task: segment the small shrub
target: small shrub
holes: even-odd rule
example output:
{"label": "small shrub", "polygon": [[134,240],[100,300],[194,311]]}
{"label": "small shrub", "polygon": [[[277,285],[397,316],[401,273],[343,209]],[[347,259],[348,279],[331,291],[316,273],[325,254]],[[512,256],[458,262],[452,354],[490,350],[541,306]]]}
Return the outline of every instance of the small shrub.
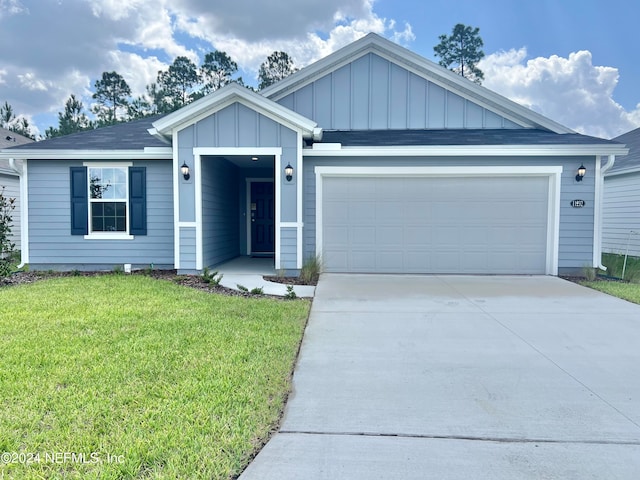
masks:
{"label": "small shrub", "polygon": [[244,292],[248,292],[249,291],[248,288],[243,285],[239,284],[237,284],[238,291],[239,290]]}
{"label": "small shrub", "polygon": [[256,287],[252,289],[251,289],[250,293],[253,294],[257,295],[261,295],[264,293],[262,287]]}
{"label": "small shrub", "polygon": [[79,270],[75,269],[71,272],[72,276],[76,276],[76,277],[81,275],[81,272]]}
{"label": "small shrub", "polygon": [[15,198],[9,198],[4,195],[5,188],[4,185],[0,191],[0,278],[8,277],[12,272],[14,267],[13,260],[13,256],[15,244],[11,243],[10,238],[12,228],[12,213],[15,208]]}
{"label": "small shrub", "polygon": [[287,292],[284,297],[284,298],[288,300],[292,300],[297,298],[297,296],[295,292],[294,287],[293,285],[288,285],[286,286]]}
{"label": "small shrub", "polygon": [[286,270],[281,268],[276,270],[276,275],[279,278],[284,278],[286,275]]}
{"label": "small shrub", "polygon": [[144,269],[142,273],[147,276],[152,276],[154,268],[154,267],[153,263]]}
{"label": "small shrub", "polygon": [[219,286],[221,281],[223,277],[223,274],[219,274],[218,270],[211,272],[208,267],[205,267],[202,276],[205,283],[215,286]]}
{"label": "small shrub", "polygon": [[322,264],[321,257],[319,254],[314,256],[309,257],[304,263],[301,270],[300,276],[304,283],[308,284],[312,284],[316,283],[322,270]]}
{"label": "small shrub", "polygon": [[123,266],[118,264],[119,265],[115,265],[112,270],[113,273],[119,275],[124,273],[124,269]]}
{"label": "small shrub", "polygon": [[586,265],[582,269],[584,277],[589,281],[594,281],[596,278],[596,271],[593,267]]}

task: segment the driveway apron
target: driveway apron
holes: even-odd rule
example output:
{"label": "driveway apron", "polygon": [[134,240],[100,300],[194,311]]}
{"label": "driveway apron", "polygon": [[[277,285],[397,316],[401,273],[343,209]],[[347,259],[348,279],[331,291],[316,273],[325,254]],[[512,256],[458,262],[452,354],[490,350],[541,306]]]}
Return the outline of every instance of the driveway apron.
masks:
{"label": "driveway apron", "polygon": [[555,277],[350,275],[324,274],[320,280],[293,380],[293,388],[281,427],[240,478],[244,479],[329,479],[416,478],[533,479],[640,478],[640,307]]}

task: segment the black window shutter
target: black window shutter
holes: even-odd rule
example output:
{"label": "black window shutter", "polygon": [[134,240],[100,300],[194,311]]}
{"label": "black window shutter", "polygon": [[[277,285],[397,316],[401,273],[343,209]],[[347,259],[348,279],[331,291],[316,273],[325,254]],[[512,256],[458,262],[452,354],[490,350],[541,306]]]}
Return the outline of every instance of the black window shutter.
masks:
{"label": "black window shutter", "polygon": [[88,234],[88,194],[87,171],[87,167],[70,167],[71,223],[71,235],[84,235]]}
{"label": "black window shutter", "polygon": [[130,235],[147,235],[146,200],[146,167],[129,167],[129,203]]}

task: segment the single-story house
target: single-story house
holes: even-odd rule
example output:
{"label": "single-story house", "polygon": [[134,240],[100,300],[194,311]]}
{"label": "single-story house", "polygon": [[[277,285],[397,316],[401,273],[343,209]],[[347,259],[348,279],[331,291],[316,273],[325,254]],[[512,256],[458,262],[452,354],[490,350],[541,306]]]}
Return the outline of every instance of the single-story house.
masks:
{"label": "single-story house", "polygon": [[257,93],[236,84],[229,85],[173,113],[0,151],[0,158],[23,159],[23,261],[35,269],[109,269],[122,264],[176,268],[180,273],[197,273],[240,255],[272,256],[275,268],[294,275],[308,258],[319,255],[325,272],[504,274],[563,274],[600,264],[603,172],[627,151],[623,144],[580,134],[468,80],[380,36],[370,34]]}
{"label": "single-story house", "polygon": [[607,253],[629,254],[640,258],[640,127],[627,133],[613,139],[627,145],[629,149],[629,155],[620,158],[606,174],[604,184],[603,221],[603,251]]}
{"label": "single-story house", "polygon": [[[4,192],[5,199],[15,199],[14,203],[15,207],[12,213],[11,238],[11,242],[15,244],[17,250],[21,249],[21,222],[20,183],[19,172],[22,167],[21,160],[15,161],[12,165],[9,159],[0,158],[0,192]],[[11,147],[25,144],[33,142],[33,140],[1,127],[0,128],[0,150]]]}

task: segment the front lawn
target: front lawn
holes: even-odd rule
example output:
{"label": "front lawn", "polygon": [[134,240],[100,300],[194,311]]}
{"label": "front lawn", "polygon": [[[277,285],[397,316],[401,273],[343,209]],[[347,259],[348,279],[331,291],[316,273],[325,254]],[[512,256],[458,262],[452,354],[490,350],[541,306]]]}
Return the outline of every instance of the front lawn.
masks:
{"label": "front lawn", "polygon": [[640,304],[640,284],[634,283],[629,283],[606,281],[585,281],[579,282],[583,285],[614,296],[636,303]]}
{"label": "front lawn", "polygon": [[211,294],[140,275],[108,275],[95,277],[60,277],[16,287],[0,288],[0,478],[56,478],[109,479],[132,478],[233,478],[239,474],[277,426],[290,386],[290,377],[308,314],[310,302],[236,297]]}

